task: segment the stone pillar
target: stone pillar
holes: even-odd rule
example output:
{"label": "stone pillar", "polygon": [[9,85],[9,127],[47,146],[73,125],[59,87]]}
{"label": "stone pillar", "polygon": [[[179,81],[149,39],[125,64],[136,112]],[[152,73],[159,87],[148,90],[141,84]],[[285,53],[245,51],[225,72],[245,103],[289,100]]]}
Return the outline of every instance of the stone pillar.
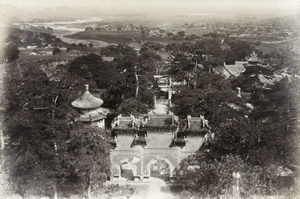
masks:
{"label": "stone pillar", "polygon": [[3,151],[4,147],[5,143],[4,145],[3,131],[1,129],[0,134],[0,149],[2,149]]}
{"label": "stone pillar", "polygon": [[237,87],[237,97],[240,98],[241,98],[241,88],[239,87]]}
{"label": "stone pillar", "polygon": [[144,164],[144,158],[142,154],[140,158],[141,158],[141,162],[140,165],[141,163],[140,174],[140,180],[143,181],[144,175],[144,168],[143,170]]}
{"label": "stone pillar", "polygon": [[168,93],[168,105],[171,106],[172,91],[171,84],[172,86],[172,80],[170,76],[169,78]]}

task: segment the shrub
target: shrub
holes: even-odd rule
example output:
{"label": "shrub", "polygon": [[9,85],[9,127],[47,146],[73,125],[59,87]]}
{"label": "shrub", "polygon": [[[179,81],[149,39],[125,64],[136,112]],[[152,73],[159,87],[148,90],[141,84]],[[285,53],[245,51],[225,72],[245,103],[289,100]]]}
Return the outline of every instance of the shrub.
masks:
{"label": "shrub", "polygon": [[[252,166],[246,163],[238,156],[226,155],[221,158],[221,160],[205,160],[200,163],[188,159],[182,162],[181,169],[185,170],[188,182],[184,188],[185,190],[180,194],[185,196],[192,195],[197,198],[197,194],[206,197],[219,197],[234,194],[234,188],[239,183],[240,197],[247,197],[255,195],[275,194],[274,183],[277,179],[275,166],[262,167],[258,166]],[[199,167],[192,171],[187,169],[189,165],[198,165]],[[233,172],[239,172],[240,178],[238,179],[234,178]]]}

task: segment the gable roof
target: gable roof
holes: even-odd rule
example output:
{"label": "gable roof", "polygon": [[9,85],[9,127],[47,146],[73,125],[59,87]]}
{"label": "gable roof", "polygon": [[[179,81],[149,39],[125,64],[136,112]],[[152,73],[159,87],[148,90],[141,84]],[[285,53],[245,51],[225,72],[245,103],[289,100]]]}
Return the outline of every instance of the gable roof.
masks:
{"label": "gable roof", "polygon": [[219,66],[215,68],[214,69],[215,72],[219,74],[221,74],[225,76],[225,78],[228,78],[233,75],[234,76],[238,76],[246,70],[245,66],[243,66],[247,64],[247,62],[240,61],[236,61],[234,65],[226,65],[225,62],[223,66]]}

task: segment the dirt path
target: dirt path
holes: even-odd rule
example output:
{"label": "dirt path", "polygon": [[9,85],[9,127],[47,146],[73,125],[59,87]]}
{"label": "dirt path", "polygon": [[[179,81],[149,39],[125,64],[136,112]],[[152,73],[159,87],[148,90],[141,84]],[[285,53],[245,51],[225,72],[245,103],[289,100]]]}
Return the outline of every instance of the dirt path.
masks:
{"label": "dirt path", "polygon": [[176,198],[169,190],[165,181],[161,179],[152,177],[150,180],[149,185],[149,191],[148,189],[147,193],[140,193],[136,195],[131,196],[130,199],[176,199]]}
{"label": "dirt path", "polygon": [[166,100],[157,100],[155,106],[154,110],[153,111],[157,114],[165,114],[167,113],[169,108],[167,104],[168,104],[168,101]]}

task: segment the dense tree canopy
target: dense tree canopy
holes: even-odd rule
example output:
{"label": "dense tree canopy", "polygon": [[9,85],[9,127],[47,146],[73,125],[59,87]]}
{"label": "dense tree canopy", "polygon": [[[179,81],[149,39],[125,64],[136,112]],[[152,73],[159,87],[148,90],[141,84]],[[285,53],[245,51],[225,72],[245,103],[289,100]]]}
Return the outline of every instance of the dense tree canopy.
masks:
{"label": "dense tree canopy", "polygon": [[4,58],[9,62],[11,62],[17,60],[19,57],[19,53],[20,51],[18,49],[17,45],[16,45],[12,43],[11,43],[5,47],[4,50]]}
{"label": "dense tree canopy", "polygon": [[89,55],[76,58],[71,64],[70,62],[69,71],[70,73],[81,77],[86,79],[95,81],[96,83],[98,88],[107,88],[115,81],[118,74],[115,66],[114,63],[110,63],[104,62],[100,56],[93,54],[89,54]]}
{"label": "dense tree canopy", "polygon": [[[102,171],[98,174],[106,175],[109,168],[108,162],[105,158],[109,157],[107,151],[109,148],[106,132],[93,129],[84,129],[84,126],[73,126],[72,121],[79,113],[70,107],[70,102],[78,97],[79,87],[85,83],[85,80],[75,76],[71,76],[67,73],[63,75],[61,81],[50,81],[44,72],[36,67],[31,65],[22,66],[22,70],[12,64],[8,68],[9,73],[6,77],[6,82],[5,97],[5,119],[4,123],[5,129],[4,133],[10,138],[5,149],[8,158],[6,162],[9,167],[10,176],[16,191],[22,195],[29,191],[35,190],[39,194],[47,194],[51,196],[68,182],[69,177],[75,176],[78,180],[73,182],[73,184],[82,184],[88,187],[87,183],[92,183],[80,175],[91,172],[95,178],[94,170],[90,169],[79,173],[77,169],[72,170],[71,168],[81,167],[77,162],[88,163],[88,165],[83,166],[86,170],[88,167],[94,167]],[[87,132],[92,133],[90,139],[99,141],[88,144],[79,145],[83,135],[88,139]],[[98,162],[93,162],[92,160],[95,156],[100,157]],[[78,156],[80,152],[89,154]],[[80,134],[82,132],[86,134]]]}

